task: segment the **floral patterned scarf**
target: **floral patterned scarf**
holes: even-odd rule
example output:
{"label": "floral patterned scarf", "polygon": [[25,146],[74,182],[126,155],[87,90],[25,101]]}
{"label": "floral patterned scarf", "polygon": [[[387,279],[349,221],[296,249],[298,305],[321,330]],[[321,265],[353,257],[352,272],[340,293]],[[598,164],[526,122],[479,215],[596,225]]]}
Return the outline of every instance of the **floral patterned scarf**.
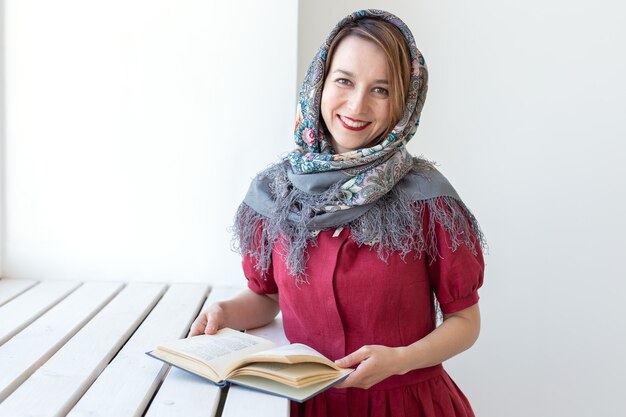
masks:
{"label": "floral patterned scarf", "polygon": [[[483,243],[482,235],[476,221],[447,180],[428,162],[411,156],[405,147],[416,131],[426,95],[428,74],[424,60],[408,27],[396,16],[380,10],[359,10],[341,20],[328,36],[311,63],[300,91],[294,139],[296,147],[286,158],[257,175],[237,213],[234,227],[236,248],[243,254],[256,259],[256,268],[264,273],[270,268],[273,249],[278,239],[282,239],[287,249],[282,255],[296,282],[306,282],[306,247],[315,241],[318,231],[341,227],[350,227],[352,237],[357,243],[375,246],[380,258],[384,260],[392,251],[399,251],[403,257],[413,251],[417,257],[426,252],[434,259],[438,254],[434,234],[434,223],[439,222],[449,231],[453,248],[463,243],[475,250],[476,239]],[[399,28],[409,47],[412,62],[409,89],[404,113],[397,125],[376,146],[336,154],[322,126],[320,107],[328,47],[340,29],[351,22],[364,18],[372,18],[386,20]],[[429,209],[431,221],[425,234],[422,223],[422,214],[425,208]]]}

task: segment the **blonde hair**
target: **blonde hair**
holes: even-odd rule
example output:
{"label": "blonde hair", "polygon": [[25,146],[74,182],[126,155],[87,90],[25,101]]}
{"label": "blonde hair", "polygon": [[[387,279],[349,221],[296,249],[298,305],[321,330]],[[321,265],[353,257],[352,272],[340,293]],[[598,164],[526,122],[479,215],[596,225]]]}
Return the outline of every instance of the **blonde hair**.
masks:
{"label": "blonde hair", "polygon": [[395,25],[379,19],[366,18],[357,20],[346,25],[338,32],[329,45],[324,75],[325,80],[330,68],[334,52],[341,41],[349,36],[355,36],[374,43],[382,49],[386,56],[389,76],[390,108],[391,117],[389,125],[379,139],[386,137],[400,120],[404,112],[409,88],[411,72],[411,61],[409,47],[403,35]]}

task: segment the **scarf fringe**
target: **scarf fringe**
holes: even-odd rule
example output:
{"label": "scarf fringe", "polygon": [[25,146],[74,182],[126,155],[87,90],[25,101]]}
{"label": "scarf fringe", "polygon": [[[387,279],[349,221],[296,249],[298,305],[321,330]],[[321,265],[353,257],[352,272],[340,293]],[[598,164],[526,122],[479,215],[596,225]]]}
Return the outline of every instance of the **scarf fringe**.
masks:
{"label": "scarf fringe", "polygon": [[[433,262],[440,257],[435,230],[437,224],[442,226],[450,238],[449,247],[455,252],[460,245],[465,245],[476,255],[478,246],[485,251],[487,247],[484,236],[475,217],[462,201],[448,196],[440,196],[425,200],[414,201],[394,189],[387,195],[377,201],[373,207],[360,217],[344,226],[350,228],[352,238],[360,245],[369,245],[375,250],[382,261],[387,262],[390,255],[398,251],[403,260],[412,251],[415,257],[420,257],[424,254]],[[256,269],[265,277],[270,267],[272,252],[278,239],[283,239],[285,249],[279,253],[298,284],[307,283],[306,265],[308,258],[306,247],[316,245],[316,231],[308,230],[306,216],[297,216],[301,219],[297,224],[287,220],[289,210],[284,210],[296,201],[300,202],[301,210],[306,213],[316,205],[313,200],[320,202],[317,198],[308,201],[305,193],[293,188],[280,202],[275,213],[271,218],[261,215],[243,202],[237,212],[234,227],[233,249],[243,255],[251,257]],[[423,230],[425,210],[428,209],[429,219],[426,232]]]}

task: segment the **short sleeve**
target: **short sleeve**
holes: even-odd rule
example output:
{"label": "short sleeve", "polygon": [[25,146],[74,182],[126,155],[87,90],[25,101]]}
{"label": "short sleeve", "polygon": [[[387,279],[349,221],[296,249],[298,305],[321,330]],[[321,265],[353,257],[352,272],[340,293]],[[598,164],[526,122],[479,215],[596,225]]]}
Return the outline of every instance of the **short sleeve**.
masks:
{"label": "short sleeve", "polygon": [[[455,240],[462,242],[455,245],[449,231],[439,222],[434,222],[434,233],[437,247],[438,255],[428,260],[428,269],[431,286],[440,305],[443,314],[450,314],[464,309],[476,304],[479,300],[478,289],[483,285],[484,271],[484,261],[479,239],[475,236],[469,239],[474,247],[469,247],[464,238]],[[429,213],[426,213],[426,223],[428,225]]]}
{"label": "short sleeve", "polygon": [[262,217],[242,203],[240,208],[246,215],[239,220],[246,225],[239,226],[239,251],[242,256],[241,264],[243,269],[243,273],[248,281],[248,288],[258,294],[275,294],[278,292],[272,268],[271,249],[270,245],[267,245],[267,239],[265,225]]}
{"label": "short sleeve", "polygon": [[265,273],[256,268],[256,261],[249,255],[247,254],[243,256],[242,263],[243,271],[248,283],[248,288],[258,294],[274,294],[278,293],[278,288],[274,279],[272,268],[272,264]]}

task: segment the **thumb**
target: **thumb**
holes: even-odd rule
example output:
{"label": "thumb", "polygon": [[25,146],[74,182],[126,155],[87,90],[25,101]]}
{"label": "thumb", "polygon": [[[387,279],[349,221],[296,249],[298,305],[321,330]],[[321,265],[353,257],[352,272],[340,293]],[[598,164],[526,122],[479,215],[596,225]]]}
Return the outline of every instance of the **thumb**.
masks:
{"label": "thumb", "polygon": [[209,313],[207,319],[207,321],[205,329],[205,333],[208,334],[215,334],[219,328],[220,326],[220,319],[217,315],[213,313]]}
{"label": "thumb", "polygon": [[187,337],[199,335],[203,333],[206,325],[206,320],[204,316],[205,315],[199,315],[193,323]]}
{"label": "thumb", "polygon": [[359,364],[369,356],[365,348],[361,348],[356,351],[342,358],[335,360],[335,364],[343,368],[348,368]]}

